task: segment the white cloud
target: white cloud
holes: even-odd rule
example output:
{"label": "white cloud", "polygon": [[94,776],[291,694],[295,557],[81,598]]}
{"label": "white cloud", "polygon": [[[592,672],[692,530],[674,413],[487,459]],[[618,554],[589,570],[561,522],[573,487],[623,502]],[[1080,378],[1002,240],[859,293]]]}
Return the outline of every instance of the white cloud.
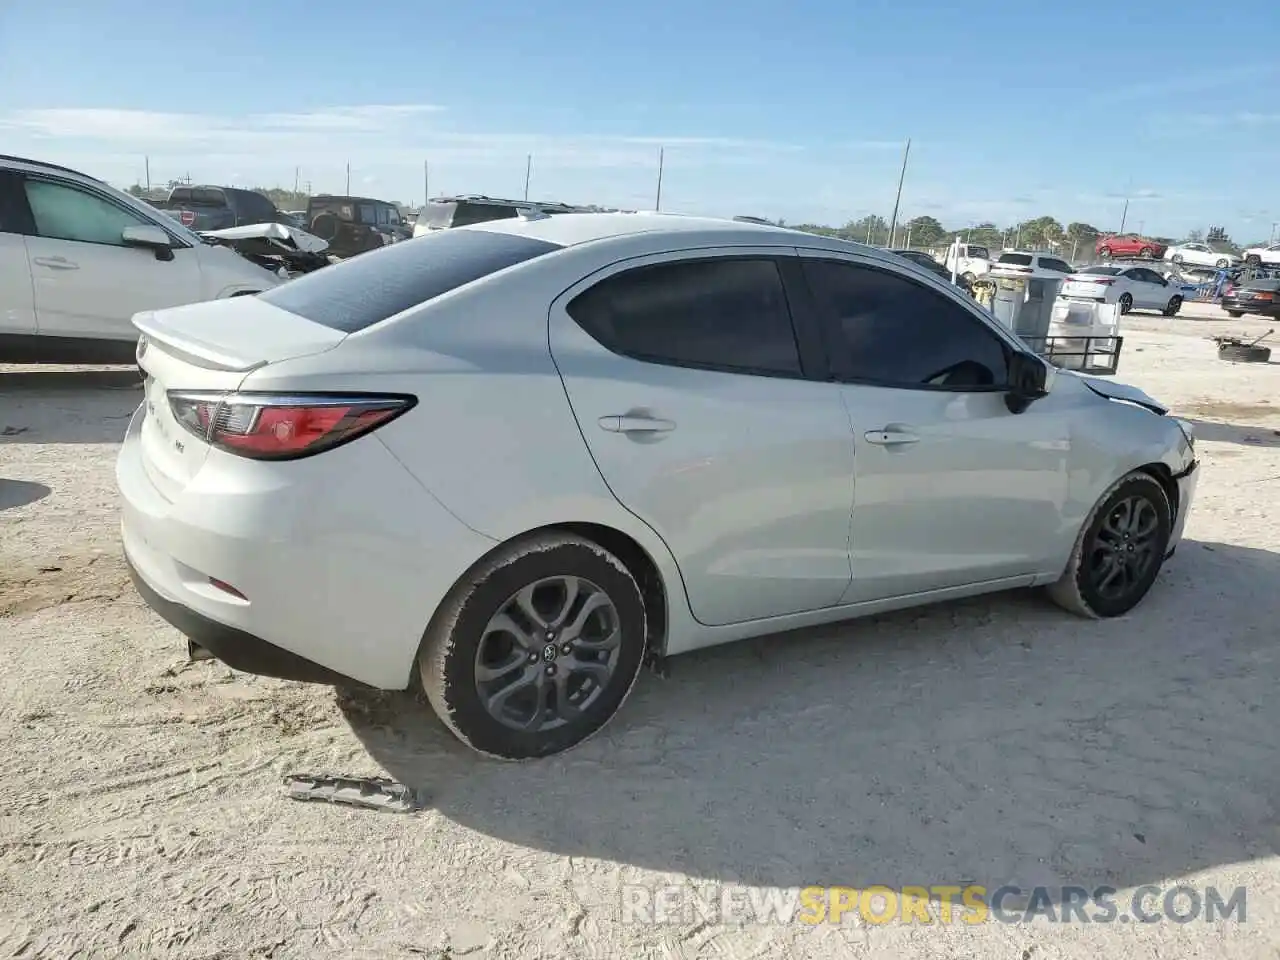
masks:
{"label": "white cloud", "polygon": [[876,140],[838,144],[820,149],[748,137],[571,133],[466,131],[451,128],[448,110],[432,104],[330,106],[310,111],[256,113],[241,115],[93,108],[20,109],[0,114],[0,129],[10,151],[66,164],[124,186],[143,178],[147,159],[153,184],[188,174],[198,181],[272,185],[310,184],[315,192],[345,190],[349,162],[352,183],[373,184],[391,200],[422,197],[424,159],[430,162],[431,193],[476,192],[498,195],[523,190],[525,157],[533,155],[531,196],[633,206],[653,188],[660,148],[664,149],[668,178],[663,195],[674,203],[738,207],[734,193],[759,194],[760,184],[812,182],[812,174],[843,180],[857,175],[859,162],[900,149],[901,144]]}

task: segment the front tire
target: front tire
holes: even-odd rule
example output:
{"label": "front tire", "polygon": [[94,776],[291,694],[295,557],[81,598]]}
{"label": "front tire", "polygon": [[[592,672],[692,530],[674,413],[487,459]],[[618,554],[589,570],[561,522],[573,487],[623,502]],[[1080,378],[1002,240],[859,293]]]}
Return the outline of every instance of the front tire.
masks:
{"label": "front tire", "polygon": [[582,537],[547,532],[505,545],[464,578],[442,603],[427,630],[419,657],[419,671],[428,701],[450,731],[478,752],[508,761],[547,757],[575,746],[600,730],[617,712],[635,684],[644,657],[647,625],[642,593],[633,576],[615,556]]}
{"label": "front tire", "polygon": [[1229,261],[1224,258],[1216,261],[1215,268],[1220,270],[1229,268]]}
{"label": "front tire", "polygon": [[1112,252],[1111,248],[1104,246],[1098,251],[1099,255],[1102,260],[1110,260],[1112,257]]}
{"label": "front tire", "polygon": [[1239,318],[1244,315],[1244,311],[1232,310],[1227,310],[1226,312],[1230,318]]}
{"label": "front tire", "polygon": [[1062,578],[1047,588],[1048,596],[1060,606],[1083,617],[1096,619],[1120,616],[1134,608],[1148,593],[1162,566],[1172,528],[1172,510],[1168,496],[1159,481],[1147,473],[1135,471],[1121,478],[1107,490],[1094,508],[1079,535]]}
{"label": "front tire", "polygon": [[1164,317],[1173,317],[1177,315],[1182,305],[1183,301],[1181,296],[1173,296],[1163,311]]}

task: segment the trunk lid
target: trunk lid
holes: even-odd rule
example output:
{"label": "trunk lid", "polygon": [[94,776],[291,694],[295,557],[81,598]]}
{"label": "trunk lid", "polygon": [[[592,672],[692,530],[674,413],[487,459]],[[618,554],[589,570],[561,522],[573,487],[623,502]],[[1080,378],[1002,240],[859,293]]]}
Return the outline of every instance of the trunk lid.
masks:
{"label": "trunk lid", "polygon": [[145,376],[145,411],[140,438],[144,470],[159,493],[171,503],[189,484],[207,458],[211,446],[179,421],[169,402],[168,391],[224,393],[237,390],[251,372],[271,363],[323,352],[339,344],[347,334],[312,322],[251,297],[239,297],[138,314],[132,320],[142,335],[138,347],[138,364]]}

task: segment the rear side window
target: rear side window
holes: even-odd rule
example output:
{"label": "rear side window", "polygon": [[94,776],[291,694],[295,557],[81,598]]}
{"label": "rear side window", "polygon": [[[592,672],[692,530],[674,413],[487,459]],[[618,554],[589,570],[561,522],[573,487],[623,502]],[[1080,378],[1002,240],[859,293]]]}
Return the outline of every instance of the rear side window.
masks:
{"label": "rear side window", "polygon": [[452,290],[506,268],[562,248],[555,244],[527,237],[483,231],[448,231],[435,232],[407,242],[393,244],[315,271],[259,295],[259,299],[317,323],[351,334]]}
{"label": "rear side window", "polygon": [[1032,256],[1024,254],[1006,253],[1000,255],[997,262],[1005,264],[1028,266],[1032,265]]}
{"label": "rear side window", "polygon": [[635,269],[611,276],[576,297],[567,307],[568,314],[594,339],[613,352],[647,362],[770,375],[798,375],[801,371],[799,353],[781,278],[776,264],[770,259],[710,259],[659,264]]}
{"label": "rear side window", "polygon": [[1120,268],[1103,266],[1093,266],[1077,272],[1081,274],[1112,276],[1120,275]]}

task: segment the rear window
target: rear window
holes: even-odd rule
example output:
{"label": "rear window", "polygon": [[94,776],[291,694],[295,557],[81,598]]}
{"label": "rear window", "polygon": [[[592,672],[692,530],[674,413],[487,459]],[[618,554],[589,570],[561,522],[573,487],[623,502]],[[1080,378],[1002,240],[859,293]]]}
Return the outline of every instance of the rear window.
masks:
{"label": "rear window", "polygon": [[1025,266],[1030,266],[1032,263],[1032,257],[1026,254],[1006,253],[1000,255],[997,262],[1000,263]]}
{"label": "rear window", "polygon": [[324,326],[350,333],[362,330],[403,311],[500,270],[560,249],[559,245],[527,237],[483,231],[460,231],[446,230],[388,246],[315,271],[260,294],[259,299]]}
{"label": "rear window", "polygon": [[179,201],[193,205],[226,206],[226,197],[224,191],[218,188],[198,187],[176,187],[171,190],[169,197],[170,201]]}
{"label": "rear window", "polygon": [[972,245],[967,248],[968,252],[967,254],[970,258],[985,259],[989,259],[989,252],[987,248],[980,246],[972,246]]}
{"label": "rear window", "polygon": [[1115,276],[1121,274],[1121,269],[1116,267],[1104,266],[1093,266],[1077,272],[1081,274],[1087,274],[1109,276]]}
{"label": "rear window", "polygon": [[455,227],[487,222],[503,219],[511,219],[517,217],[518,213],[516,206],[497,204],[490,204],[472,203],[463,201],[457,204],[451,225]]}

